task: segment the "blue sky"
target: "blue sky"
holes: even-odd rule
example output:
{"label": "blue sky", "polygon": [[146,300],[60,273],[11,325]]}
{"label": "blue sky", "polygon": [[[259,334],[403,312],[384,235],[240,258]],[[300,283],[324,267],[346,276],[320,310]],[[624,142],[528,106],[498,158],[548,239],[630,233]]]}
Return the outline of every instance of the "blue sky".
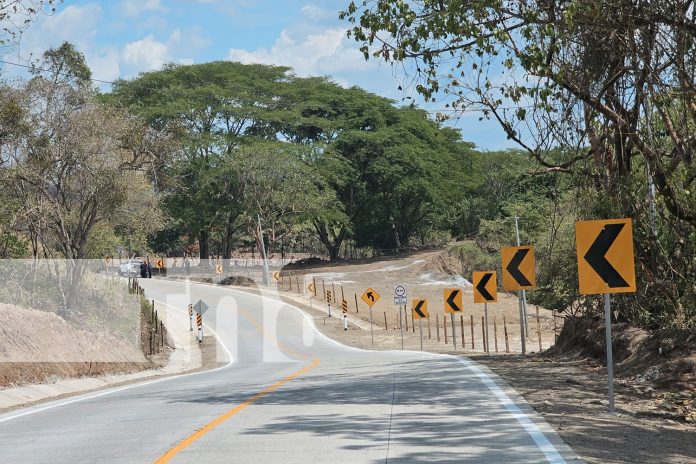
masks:
{"label": "blue sky", "polygon": [[[136,76],[140,72],[156,69],[166,62],[195,63],[222,59],[292,66],[298,75],[328,75],[344,86],[356,85],[375,93],[397,100],[414,94],[405,94],[398,90],[400,76],[388,65],[375,61],[366,62],[357,49],[359,45],[345,37],[346,23],[338,20],[338,12],[348,4],[348,0],[65,0],[54,15],[40,18],[23,36],[19,56],[24,60],[66,40],[76,44],[85,55],[96,79],[108,81]],[[513,146],[496,123],[488,121],[478,122],[479,114],[469,113],[450,124],[462,130],[463,138],[473,142],[482,149],[494,150]],[[443,108],[442,104],[423,105],[422,100],[416,99],[419,104],[432,110]]]}

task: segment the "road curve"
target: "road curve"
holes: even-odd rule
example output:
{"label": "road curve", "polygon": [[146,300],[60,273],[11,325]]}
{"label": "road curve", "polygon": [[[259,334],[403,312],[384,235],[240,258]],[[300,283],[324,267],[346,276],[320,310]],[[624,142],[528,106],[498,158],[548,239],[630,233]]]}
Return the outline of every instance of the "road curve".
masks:
{"label": "road curve", "polygon": [[414,352],[356,350],[328,339],[316,331],[308,315],[275,299],[232,289],[153,279],[142,283],[149,297],[181,308],[200,299],[210,306],[204,317],[206,325],[213,330],[227,349],[219,351],[226,366],[215,370],[123,387],[48,403],[0,415],[1,463],[8,463],[327,463],[503,463],[578,462],[576,456],[543,420],[498,378],[466,358]]}

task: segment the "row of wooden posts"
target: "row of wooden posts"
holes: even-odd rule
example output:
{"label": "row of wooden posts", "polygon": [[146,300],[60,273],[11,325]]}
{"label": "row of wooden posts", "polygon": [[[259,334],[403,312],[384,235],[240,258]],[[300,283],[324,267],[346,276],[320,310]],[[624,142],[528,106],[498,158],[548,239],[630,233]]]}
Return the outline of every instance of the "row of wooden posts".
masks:
{"label": "row of wooden posts", "polygon": [[[292,291],[303,294],[304,289],[300,284],[299,274],[294,276],[281,274],[278,284],[279,289]],[[320,294],[322,300],[326,300],[327,283],[321,279],[321,292],[318,291],[316,277],[312,281],[314,290],[313,294],[315,298]],[[493,345],[495,352],[499,353],[498,326],[497,318],[493,317]],[[536,306],[536,317],[539,351],[542,351],[542,340],[539,307]],[[506,353],[510,352],[509,338],[506,319],[503,314],[503,335]],[[470,315],[470,342],[471,350],[475,349],[475,331],[474,316]],[[468,346],[466,340],[464,315],[459,315],[459,321],[461,328],[461,346]],[[444,343],[448,345],[448,340],[452,340],[451,333],[448,338],[448,326],[447,317],[443,317],[442,323]],[[491,345],[486,343],[485,319],[482,315],[481,322],[481,330],[484,350]],[[339,301],[334,282],[331,282],[331,303],[337,305]],[[437,342],[441,342],[439,315],[435,314],[435,329]],[[428,340],[432,338],[430,317],[426,318]],[[404,320],[404,330],[409,331],[409,312],[407,309]],[[359,313],[358,295],[354,292],[355,312]],[[557,338],[557,322],[554,314],[553,322],[554,326],[554,343]],[[388,330],[387,312],[384,310],[384,329]],[[339,285],[341,296],[341,301],[345,301],[344,287]],[[411,313],[411,330],[415,334],[415,324]],[[395,330],[401,330],[397,319]]]}
{"label": "row of wooden posts", "polygon": [[[155,308],[155,301],[151,299],[151,304],[149,310],[143,308],[144,316],[149,323],[149,327],[153,327],[149,331],[149,338],[147,347],[149,355],[151,356],[162,351],[165,345],[166,335],[166,328],[162,320],[158,318],[158,313]],[[129,289],[130,293],[140,296],[144,295],[144,291],[138,282],[136,278],[129,278]],[[143,345],[142,340],[140,345]]]}

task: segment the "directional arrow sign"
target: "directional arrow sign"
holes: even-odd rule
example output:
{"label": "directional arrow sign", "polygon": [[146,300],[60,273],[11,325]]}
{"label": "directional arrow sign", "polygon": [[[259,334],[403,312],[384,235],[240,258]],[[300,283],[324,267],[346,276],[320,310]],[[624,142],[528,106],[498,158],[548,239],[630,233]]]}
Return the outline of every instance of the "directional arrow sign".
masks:
{"label": "directional arrow sign", "polygon": [[636,290],[634,255],[631,219],[614,219],[595,221],[582,221],[576,222],[576,236],[579,288],[580,294],[628,293]]}
{"label": "directional arrow sign", "polygon": [[272,273],[274,280],[279,281],[281,281],[281,276],[280,272],[276,271]]}
{"label": "directional arrow sign", "polygon": [[427,300],[421,300],[415,299],[417,300],[412,300],[412,319],[417,320],[423,318],[428,318],[428,313]]}
{"label": "directional arrow sign", "polygon": [[216,273],[218,274],[222,274],[223,272],[223,265],[221,264],[216,264],[215,269]]}
{"label": "directional arrow sign", "polygon": [[446,313],[458,313],[462,312],[463,308],[463,297],[461,289],[455,288],[445,288],[444,291],[444,300],[445,302],[444,309]]}
{"label": "directional arrow sign", "polygon": [[161,258],[157,258],[155,262],[156,267],[159,269],[165,268],[164,267],[164,260]]}
{"label": "directional arrow sign", "polygon": [[193,306],[197,313],[201,315],[203,315],[209,308],[209,306],[201,300],[200,300]]}
{"label": "directional arrow sign", "polygon": [[497,301],[497,281],[496,272],[492,271],[488,271],[484,272],[473,272],[474,300],[475,303],[488,303]]}
{"label": "directional arrow sign", "polygon": [[508,291],[514,291],[531,289],[536,288],[536,282],[535,261],[534,248],[531,246],[523,246],[519,247],[506,247],[501,249],[502,265],[502,280],[503,288]]}
{"label": "directional arrow sign", "polygon": [[369,288],[362,294],[361,298],[363,301],[371,307],[380,299],[380,295],[375,291],[371,288]]}
{"label": "directional arrow sign", "polygon": [[314,282],[310,282],[307,287],[307,290],[312,294],[316,293],[315,292],[315,286]]}

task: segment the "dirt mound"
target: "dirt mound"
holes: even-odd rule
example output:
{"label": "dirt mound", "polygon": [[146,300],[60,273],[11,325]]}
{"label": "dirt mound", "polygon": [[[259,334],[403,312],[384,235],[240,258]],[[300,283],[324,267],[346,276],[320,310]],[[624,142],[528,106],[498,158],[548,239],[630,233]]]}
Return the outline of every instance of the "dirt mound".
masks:
{"label": "dirt mound", "polygon": [[234,275],[234,276],[225,277],[220,281],[220,285],[227,286],[255,287],[259,286],[253,279],[243,276]]}
{"label": "dirt mound", "polygon": [[451,276],[457,275],[461,275],[462,271],[461,268],[461,264],[458,257],[449,250],[445,250],[427,256],[423,263],[420,264],[419,269],[424,272],[431,271],[436,271],[443,274]]}
{"label": "dirt mound", "polygon": [[303,258],[288,264],[284,267],[288,269],[292,269],[301,268],[307,266],[320,265],[326,262],[318,257],[309,257],[307,258]]}
{"label": "dirt mound", "polygon": [[0,352],[0,386],[40,381],[55,376],[62,377],[136,371],[150,365],[138,348],[127,341],[113,336],[107,333],[95,333],[76,328],[55,314],[6,304],[0,304]]}
{"label": "dirt mound", "polygon": [[[625,377],[638,384],[649,384],[653,386],[664,388],[693,389],[696,381],[696,333],[688,330],[665,329],[650,331],[630,326],[624,323],[612,325],[613,348],[616,376]],[[546,355],[588,356],[602,363],[606,361],[605,326],[602,319],[587,317],[580,318],[568,318],[555,346],[545,352]]]}

